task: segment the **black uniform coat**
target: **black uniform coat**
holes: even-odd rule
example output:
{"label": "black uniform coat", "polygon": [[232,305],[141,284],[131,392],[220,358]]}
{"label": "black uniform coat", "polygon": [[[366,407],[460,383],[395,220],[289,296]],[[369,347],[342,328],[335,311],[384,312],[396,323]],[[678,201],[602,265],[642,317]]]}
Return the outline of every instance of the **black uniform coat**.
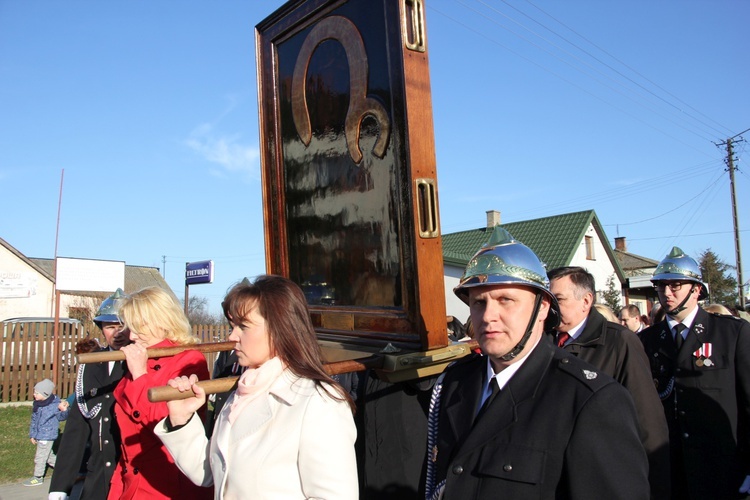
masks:
{"label": "black uniform coat", "polygon": [[649,478],[652,498],[659,499],[670,498],[670,464],[668,427],[661,404],[650,373],[648,358],[638,337],[622,325],[607,321],[593,306],[583,330],[578,337],[566,344],[563,349],[587,362],[613,378],[626,388],[630,393],[636,409],[641,440],[649,460]]}
{"label": "black uniform coat", "polygon": [[98,499],[106,500],[111,478],[119,458],[120,442],[119,430],[114,417],[114,399],[112,392],[123,375],[122,363],[116,362],[110,375],[108,362],[85,364],[82,373],[83,395],[87,408],[91,411],[98,403],[102,405],[97,415],[92,418],[85,418],[77,403],[72,405],[57,454],[58,460],[51,479],[50,492],[66,492],[69,496],[76,480],[87,444],[90,442],[90,456],[88,462],[86,477],[81,495],[81,500]]}
{"label": "black uniform coat", "polygon": [[[230,351],[224,351],[220,352],[215,361],[211,378],[215,379],[236,376],[240,376],[246,369],[239,365],[238,358],[235,350]],[[231,390],[215,394],[212,410],[208,412],[205,424],[207,437],[211,437],[217,419],[228,398],[235,390]]]}
{"label": "black uniform coat", "polygon": [[[687,479],[687,488],[690,498],[736,498],[738,489],[745,476],[750,473],[750,379],[750,323],[736,318],[716,315],[699,309],[678,356],[669,326],[666,320],[645,330],[641,336],[669,425],[673,463],[680,459]],[[712,351],[710,357],[696,355],[698,350],[709,343]]]}
{"label": "black uniform coat", "polygon": [[473,355],[448,370],[442,384],[436,447],[429,451],[436,470],[436,484],[447,478],[444,499],[523,499],[632,500],[649,498],[647,459],[638,435],[635,410],[628,392],[610,377],[597,372],[593,367],[555,347],[544,335],[524,364],[514,375],[472,428],[472,424],[486,380],[486,356]]}

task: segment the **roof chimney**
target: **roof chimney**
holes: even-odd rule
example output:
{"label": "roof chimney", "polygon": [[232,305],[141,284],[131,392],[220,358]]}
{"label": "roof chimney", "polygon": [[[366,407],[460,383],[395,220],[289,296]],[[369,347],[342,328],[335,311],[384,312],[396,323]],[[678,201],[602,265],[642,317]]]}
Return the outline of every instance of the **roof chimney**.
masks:
{"label": "roof chimney", "polygon": [[615,249],[619,251],[626,252],[627,252],[627,248],[626,237],[616,237],[615,240]]}
{"label": "roof chimney", "polygon": [[487,228],[490,229],[494,228],[496,226],[501,224],[501,212],[494,210],[486,210],[487,222]]}

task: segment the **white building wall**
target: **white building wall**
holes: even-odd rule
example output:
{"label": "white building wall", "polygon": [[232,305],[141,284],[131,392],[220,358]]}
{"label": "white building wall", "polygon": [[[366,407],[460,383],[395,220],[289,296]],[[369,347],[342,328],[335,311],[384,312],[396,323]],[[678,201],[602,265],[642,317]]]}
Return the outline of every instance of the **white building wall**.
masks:
{"label": "white building wall", "polygon": [[[607,289],[607,282],[610,276],[614,276],[616,289],[622,290],[622,284],[616,274],[614,266],[607,253],[604,245],[593,225],[594,224],[590,224],[586,232],[586,236],[593,237],[594,246],[594,260],[587,259],[586,246],[586,240],[584,237],[579,243],[579,247],[575,253],[570,265],[582,267],[594,276],[597,292],[597,302],[603,302],[601,293]],[[624,297],[620,293],[620,304],[624,305]]]}
{"label": "white building wall", "polygon": [[0,244],[0,321],[15,317],[31,316],[50,317],[54,315],[53,290],[53,283],[26,262]]}
{"label": "white building wall", "polygon": [[456,266],[444,265],[444,279],[445,285],[446,311],[447,315],[456,317],[461,323],[466,324],[469,317],[469,307],[463,302],[453,293],[453,289],[458,285],[464,269]]}

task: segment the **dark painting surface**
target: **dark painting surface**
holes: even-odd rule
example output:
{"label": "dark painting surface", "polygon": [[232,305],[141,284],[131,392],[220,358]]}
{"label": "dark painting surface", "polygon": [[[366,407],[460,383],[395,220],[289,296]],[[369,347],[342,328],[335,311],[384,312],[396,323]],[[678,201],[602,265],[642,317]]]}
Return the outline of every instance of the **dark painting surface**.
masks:
{"label": "dark painting surface", "polygon": [[310,304],[391,307],[402,307],[398,193],[399,168],[404,159],[398,153],[388,66],[388,46],[385,14],[382,2],[360,2],[355,10],[343,5],[326,14],[324,21],[298,31],[276,45],[280,133],[284,173],[283,186],[285,199],[290,278],[301,285]]}

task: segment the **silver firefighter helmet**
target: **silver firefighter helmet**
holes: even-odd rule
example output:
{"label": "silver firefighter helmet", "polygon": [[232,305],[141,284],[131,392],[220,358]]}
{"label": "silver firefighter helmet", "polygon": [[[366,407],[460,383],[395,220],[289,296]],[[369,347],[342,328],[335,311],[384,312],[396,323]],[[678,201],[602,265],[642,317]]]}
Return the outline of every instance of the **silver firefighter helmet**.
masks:
{"label": "silver firefighter helmet", "polygon": [[120,320],[117,313],[119,308],[120,301],[125,295],[122,289],[118,288],[112,295],[103,301],[96,313],[96,315],[93,320],[96,325],[100,328],[102,323],[118,323]]}
{"label": "silver firefighter helmet", "polygon": [[452,291],[464,302],[468,304],[468,290],[475,287],[498,285],[520,285],[530,287],[541,292],[549,298],[552,312],[545,323],[545,328],[551,328],[559,324],[559,306],[555,297],[550,291],[545,266],[531,249],[513,238],[511,234],[500,226],[496,226],[488,242],[470,260],[458,285]]}
{"label": "silver firefighter helmet", "polygon": [[651,279],[652,283],[656,283],[662,281],[679,281],[692,282],[701,285],[701,292],[699,296],[699,301],[708,297],[708,290],[706,285],[702,280],[702,274],[698,263],[678,247],[674,246],[670,252],[658,265]]}

